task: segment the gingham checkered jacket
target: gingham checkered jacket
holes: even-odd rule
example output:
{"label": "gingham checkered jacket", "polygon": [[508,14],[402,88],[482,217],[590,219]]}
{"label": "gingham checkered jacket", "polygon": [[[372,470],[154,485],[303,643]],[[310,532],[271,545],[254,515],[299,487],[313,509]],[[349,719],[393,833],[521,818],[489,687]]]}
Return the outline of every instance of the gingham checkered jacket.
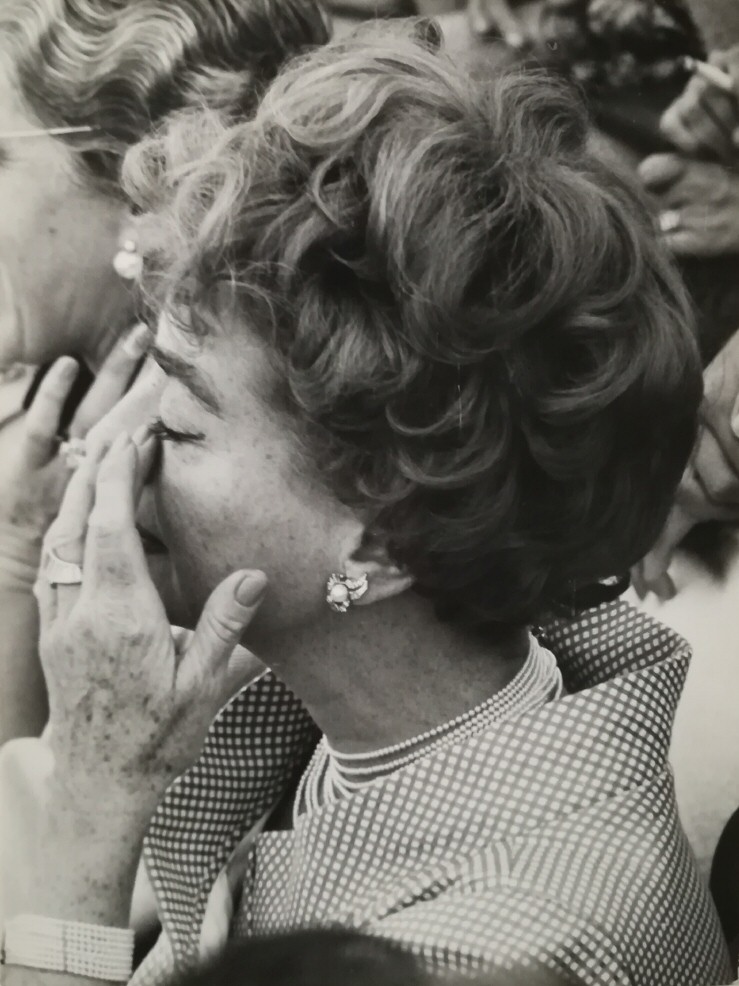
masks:
{"label": "gingham checkered jacket", "polygon": [[[619,602],[591,611],[575,622],[556,621],[536,634],[557,655],[569,695],[534,712],[492,725],[484,734],[436,752],[348,798],[300,818],[294,831],[263,831],[250,851],[241,900],[230,931],[235,938],[281,932],[308,925],[346,925],[407,944],[434,969],[469,973],[539,963],[583,983],[640,986],[705,986],[732,980],[714,908],[697,870],[677,817],[672,777],[667,760],[672,722],[691,654],[685,642],[666,628]],[[156,982],[165,969],[194,963],[207,898],[217,875],[246,831],[295,780],[317,742],[317,730],[295,697],[270,673],[246,689],[217,717],[198,763],[171,788],[153,820],[144,851],[147,869],[158,899],[165,935],[134,977],[137,986]]]}

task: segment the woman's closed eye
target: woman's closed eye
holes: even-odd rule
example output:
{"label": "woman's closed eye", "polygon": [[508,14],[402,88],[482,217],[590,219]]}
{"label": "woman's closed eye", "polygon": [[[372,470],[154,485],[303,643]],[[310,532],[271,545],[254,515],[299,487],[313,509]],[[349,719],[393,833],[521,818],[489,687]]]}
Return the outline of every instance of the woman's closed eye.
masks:
{"label": "woman's closed eye", "polygon": [[150,432],[162,440],[177,443],[194,443],[202,440],[205,436],[202,432],[189,432],[179,431],[168,426],[164,422],[161,418],[157,418],[150,426]]}

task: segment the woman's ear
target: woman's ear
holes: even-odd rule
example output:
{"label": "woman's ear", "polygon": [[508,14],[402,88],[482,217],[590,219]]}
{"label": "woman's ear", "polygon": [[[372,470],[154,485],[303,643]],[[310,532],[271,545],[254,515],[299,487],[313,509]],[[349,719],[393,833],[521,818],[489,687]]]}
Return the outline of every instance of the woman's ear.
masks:
{"label": "woman's ear", "polygon": [[343,571],[350,579],[361,579],[365,574],[368,582],[367,592],[355,600],[354,605],[369,605],[401,594],[409,589],[414,581],[411,575],[389,557],[386,544],[371,536],[365,531],[361,542],[344,561]]}

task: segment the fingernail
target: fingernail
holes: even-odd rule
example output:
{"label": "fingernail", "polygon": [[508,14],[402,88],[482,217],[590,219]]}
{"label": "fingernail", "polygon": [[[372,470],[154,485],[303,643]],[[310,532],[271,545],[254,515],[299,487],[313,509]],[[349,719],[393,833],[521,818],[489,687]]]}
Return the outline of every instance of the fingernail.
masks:
{"label": "fingernail", "polygon": [[668,574],[664,574],[661,578],[656,581],[653,590],[657,596],[662,602],[666,602],[675,597],[676,593],[676,588],[673,580]]}
{"label": "fingernail", "polygon": [[470,20],[471,31],[474,35],[483,36],[491,32],[495,26],[490,24],[490,22],[480,12],[476,12],[471,15]]}
{"label": "fingernail", "polygon": [[126,337],[121,347],[122,351],[133,358],[139,358],[145,354],[149,347],[151,339],[151,334],[146,323],[137,323],[131,330]]}
{"label": "fingernail", "polygon": [[247,572],[235,589],[235,597],[237,602],[244,607],[253,607],[259,603],[263,597],[266,591],[268,583],[266,576],[261,571]]}
{"label": "fingernail", "polygon": [[60,368],[60,371],[65,379],[69,379],[76,375],[79,369],[79,364],[74,357],[68,356],[62,356],[57,360],[57,364]]}
{"label": "fingernail", "polygon": [[109,449],[109,454],[115,454],[121,451],[129,444],[131,439],[127,432],[123,431],[118,434],[113,441]]}
{"label": "fingernail", "polygon": [[149,423],[145,423],[137,428],[133,434],[132,441],[135,445],[140,446],[144,445],[147,440],[151,436]]}
{"label": "fingernail", "polygon": [[658,221],[659,227],[662,233],[669,233],[675,231],[681,225],[681,218],[680,213],[676,210],[667,210],[659,214]]}

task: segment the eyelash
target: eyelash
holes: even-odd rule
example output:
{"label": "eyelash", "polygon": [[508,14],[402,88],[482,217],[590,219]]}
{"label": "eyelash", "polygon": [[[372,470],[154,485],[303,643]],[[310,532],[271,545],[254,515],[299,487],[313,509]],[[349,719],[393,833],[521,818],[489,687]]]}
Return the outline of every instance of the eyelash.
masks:
{"label": "eyelash", "polygon": [[194,443],[200,441],[205,437],[203,433],[191,433],[178,431],[169,427],[163,422],[161,418],[157,418],[150,426],[150,432],[164,441],[169,441],[175,443]]}

